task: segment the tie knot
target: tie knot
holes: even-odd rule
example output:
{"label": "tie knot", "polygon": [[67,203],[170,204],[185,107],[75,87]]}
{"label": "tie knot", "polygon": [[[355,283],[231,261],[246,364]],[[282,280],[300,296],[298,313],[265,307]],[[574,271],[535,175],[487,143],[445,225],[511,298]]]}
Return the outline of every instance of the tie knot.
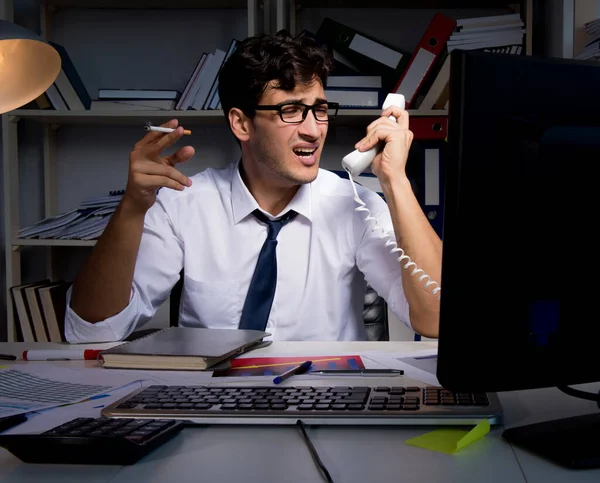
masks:
{"label": "tie knot", "polygon": [[271,220],[259,210],[255,210],[253,213],[254,216],[264,223],[267,224],[268,230],[267,238],[273,240],[277,238],[278,234],[282,227],[297,215],[296,211],[291,210],[280,218],[273,220]]}

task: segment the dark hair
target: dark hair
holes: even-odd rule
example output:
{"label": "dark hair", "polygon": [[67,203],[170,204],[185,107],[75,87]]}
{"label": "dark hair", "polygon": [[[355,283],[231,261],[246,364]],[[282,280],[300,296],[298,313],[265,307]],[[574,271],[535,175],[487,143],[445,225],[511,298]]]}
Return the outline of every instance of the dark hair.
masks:
{"label": "dark hair", "polygon": [[218,87],[219,99],[226,118],[233,107],[239,108],[251,118],[256,114],[254,109],[270,81],[276,80],[278,89],[293,90],[297,84],[308,84],[316,77],[320,79],[323,85],[326,86],[327,77],[332,67],[332,59],[327,48],[321,46],[312,38],[304,35],[294,38],[285,31],[281,31],[276,34],[262,34],[247,38],[240,43],[225,63],[220,71]]}

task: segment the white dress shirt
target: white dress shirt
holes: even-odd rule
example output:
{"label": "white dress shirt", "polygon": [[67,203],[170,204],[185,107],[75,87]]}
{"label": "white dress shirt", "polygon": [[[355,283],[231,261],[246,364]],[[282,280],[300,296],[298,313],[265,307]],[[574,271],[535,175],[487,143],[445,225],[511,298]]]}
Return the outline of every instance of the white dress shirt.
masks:
{"label": "white dress shirt", "polygon": [[[207,169],[192,177],[192,186],[182,191],[161,189],[155,203],[147,213],[137,259],[129,305],[118,314],[93,324],[81,319],[70,307],[71,289],[67,295],[65,333],[67,340],[74,343],[122,340],[153,317],[178,280],[182,267],[185,274],[179,316],[179,326],[237,329],[246,295],[268,228],[251,213],[259,207],[240,177],[237,161],[222,169]],[[410,327],[408,304],[403,291],[400,263],[381,238],[381,232],[364,222],[365,212],[356,212],[351,182],[321,168],[315,181],[301,186],[294,198],[280,215],[293,209],[299,214],[283,227],[277,238],[277,287],[266,329],[274,340],[366,340],[363,312],[366,282],[382,296],[398,319]],[[358,185],[359,195],[378,222],[395,239],[388,207],[378,194]]]}

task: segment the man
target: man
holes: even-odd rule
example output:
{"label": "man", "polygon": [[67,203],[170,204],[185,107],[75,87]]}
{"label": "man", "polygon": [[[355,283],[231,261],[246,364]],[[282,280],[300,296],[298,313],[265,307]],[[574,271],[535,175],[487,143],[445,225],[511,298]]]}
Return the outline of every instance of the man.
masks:
{"label": "man", "polygon": [[[219,74],[219,96],[229,126],[241,149],[241,159],[220,170],[208,169],[188,179],[174,167],[195,155],[192,147],[186,145],[167,157],[161,153],[182,138],[183,130],[174,119],[164,125],[177,129],[169,134],[150,132],[130,152],[128,181],[123,199],[69,292],[65,333],[70,342],[121,340],[150,319],[185,270],[179,322],[181,326],[266,329],[277,340],[358,340],[366,338],[362,313],[366,281],[385,299],[398,318],[423,336],[436,337],[438,333],[439,298],[403,265],[370,223],[364,223],[365,213],[357,211],[350,182],[318,167],[330,119],[336,108],[326,102],[324,87],[331,65],[331,57],[312,40],[277,34],[257,36],[240,43]],[[425,217],[406,177],[405,166],[412,139],[407,112],[392,106],[366,128],[366,135],[355,147],[365,151],[379,143],[385,146],[371,165],[379,180],[388,205],[375,193],[358,186],[358,193],[379,225],[393,235],[402,249],[433,280],[441,280],[441,242]]]}

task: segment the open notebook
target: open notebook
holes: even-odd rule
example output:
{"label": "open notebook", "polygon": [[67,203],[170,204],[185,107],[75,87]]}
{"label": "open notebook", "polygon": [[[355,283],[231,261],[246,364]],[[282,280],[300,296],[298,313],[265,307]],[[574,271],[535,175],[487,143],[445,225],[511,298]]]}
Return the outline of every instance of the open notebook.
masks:
{"label": "open notebook", "polygon": [[205,370],[255,348],[262,343],[262,339],[270,334],[266,332],[253,330],[217,329],[178,327],[170,327],[158,331],[151,334],[104,351],[100,355],[100,364],[107,368],[137,369],[160,370]]}

